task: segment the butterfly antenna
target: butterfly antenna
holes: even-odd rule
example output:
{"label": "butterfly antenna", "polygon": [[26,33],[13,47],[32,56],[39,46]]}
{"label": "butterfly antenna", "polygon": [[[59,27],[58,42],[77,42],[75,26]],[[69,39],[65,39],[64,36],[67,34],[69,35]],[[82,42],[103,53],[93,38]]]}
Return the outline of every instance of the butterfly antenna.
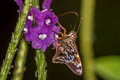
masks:
{"label": "butterfly antenna", "polygon": [[58,17],[60,17],[68,14],[72,14],[76,15],[76,22],[74,26],[73,32],[74,31],[76,30],[76,26],[78,22],[77,21],[78,21],[78,17],[79,17],[78,13],[74,11],[69,11],[71,12],[66,12],[62,14],[58,15]]}
{"label": "butterfly antenna", "polygon": [[76,31],[77,34],[80,28],[80,26],[83,20],[83,18],[81,18],[80,22]]}

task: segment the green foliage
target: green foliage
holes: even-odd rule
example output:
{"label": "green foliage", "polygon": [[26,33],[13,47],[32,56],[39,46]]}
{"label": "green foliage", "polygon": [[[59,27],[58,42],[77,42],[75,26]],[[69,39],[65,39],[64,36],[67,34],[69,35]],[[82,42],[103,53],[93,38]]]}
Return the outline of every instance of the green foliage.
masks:
{"label": "green foliage", "polygon": [[120,56],[105,56],[107,57],[103,57],[96,59],[95,65],[97,65],[95,67],[96,71],[98,74],[99,75],[105,79],[106,80],[120,80]]}

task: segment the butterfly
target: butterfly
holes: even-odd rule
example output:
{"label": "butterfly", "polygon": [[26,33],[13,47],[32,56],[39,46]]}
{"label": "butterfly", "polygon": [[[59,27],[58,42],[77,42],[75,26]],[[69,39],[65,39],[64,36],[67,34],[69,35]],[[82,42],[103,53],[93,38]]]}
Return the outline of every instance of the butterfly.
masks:
{"label": "butterfly", "polygon": [[62,36],[63,37],[58,37],[58,41],[59,40],[56,44],[57,45],[56,50],[56,52],[52,59],[53,64],[54,63],[58,63],[65,64],[71,69],[73,73],[78,75],[82,75],[82,66],[79,54],[77,48],[75,41],[76,41],[77,35],[77,34],[74,30],[72,31],[68,34],[66,34],[66,29],[59,23],[58,23],[60,26],[62,30],[63,28],[64,32],[64,33],[59,32]]}

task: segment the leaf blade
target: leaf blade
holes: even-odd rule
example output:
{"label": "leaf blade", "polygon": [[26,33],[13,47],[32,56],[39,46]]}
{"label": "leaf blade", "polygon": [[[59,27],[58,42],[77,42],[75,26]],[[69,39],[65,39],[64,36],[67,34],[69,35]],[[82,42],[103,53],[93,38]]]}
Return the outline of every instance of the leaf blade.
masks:
{"label": "leaf blade", "polygon": [[120,68],[119,70],[120,66],[120,56],[109,56],[107,57],[103,57],[96,59],[95,65],[95,69],[98,75],[102,77],[106,80],[120,80]]}

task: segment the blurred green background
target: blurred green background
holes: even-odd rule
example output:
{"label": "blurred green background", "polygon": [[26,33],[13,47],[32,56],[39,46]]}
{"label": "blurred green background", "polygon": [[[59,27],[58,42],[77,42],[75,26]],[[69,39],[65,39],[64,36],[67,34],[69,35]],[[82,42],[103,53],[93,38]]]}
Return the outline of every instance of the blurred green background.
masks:
{"label": "blurred green background", "polygon": [[[119,32],[120,28],[120,1],[118,0],[96,0],[96,5],[94,19],[94,33],[93,42],[95,59],[104,56],[111,56],[113,55],[120,56],[120,30]],[[0,25],[0,67],[2,63],[3,62],[8,45],[9,42],[11,38],[11,35],[14,30],[18,17],[18,11],[17,13],[18,7],[14,1],[15,0],[2,0],[0,3],[0,16],[1,20]],[[47,80],[79,80],[83,78],[79,76],[73,74],[66,65],[58,64],[53,64],[51,61],[53,54],[54,56],[55,51],[52,47],[48,48],[46,52],[45,52],[47,64],[46,70],[47,68]],[[80,12],[81,0],[53,0],[52,5],[53,12],[57,13],[55,14],[57,15],[61,14],[65,12],[71,11],[75,11],[80,14]],[[35,80],[36,64],[35,63],[35,51],[31,46],[29,43],[29,50],[27,58],[26,69],[24,76],[24,80]],[[72,15],[66,15],[68,16],[61,17],[60,20],[61,24],[66,28],[68,33],[74,28],[69,26],[71,25],[74,26],[76,18]],[[98,78],[98,80],[104,80],[102,77],[96,74],[96,75]],[[8,80],[11,78],[12,74],[10,74],[9,75]],[[76,41],[78,47],[79,47],[78,40]],[[42,4],[42,1],[44,0],[40,0],[40,4]],[[11,73],[12,73],[13,69],[11,69]],[[81,56],[81,53],[80,54]],[[14,65],[14,62],[13,63]],[[112,65],[112,62],[111,63]],[[37,80],[37,77],[36,79]]]}

